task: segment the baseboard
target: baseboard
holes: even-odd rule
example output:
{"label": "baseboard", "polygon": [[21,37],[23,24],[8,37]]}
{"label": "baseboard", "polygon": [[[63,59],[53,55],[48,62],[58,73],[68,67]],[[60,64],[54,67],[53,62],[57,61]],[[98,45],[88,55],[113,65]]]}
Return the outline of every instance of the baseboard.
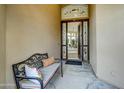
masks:
{"label": "baseboard", "polygon": [[91,64],[89,63],[91,67],[92,71],[96,78],[97,78],[97,76]]}

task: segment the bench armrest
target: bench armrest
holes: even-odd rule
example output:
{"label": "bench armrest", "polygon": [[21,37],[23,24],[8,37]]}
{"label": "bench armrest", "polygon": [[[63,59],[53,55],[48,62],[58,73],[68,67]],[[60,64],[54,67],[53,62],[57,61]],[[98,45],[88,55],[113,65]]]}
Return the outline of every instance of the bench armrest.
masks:
{"label": "bench armrest", "polygon": [[16,76],[16,78],[25,79],[32,79],[36,80],[40,83],[41,87],[42,90],[43,88],[43,80],[39,79],[41,78],[35,77],[30,77],[20,76]]}

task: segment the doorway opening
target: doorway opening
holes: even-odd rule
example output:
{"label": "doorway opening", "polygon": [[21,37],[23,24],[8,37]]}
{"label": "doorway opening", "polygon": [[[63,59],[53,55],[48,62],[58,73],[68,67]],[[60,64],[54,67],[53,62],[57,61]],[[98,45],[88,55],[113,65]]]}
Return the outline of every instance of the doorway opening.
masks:
{"label": "doorway opening", "polygon": [[89,20],[87,19],[83,20],[73,21],[62,21],[61,24],[61,29],[62,27],[61,34],[61,58],[67,60],[78,60],[82,61],[89,62]]}

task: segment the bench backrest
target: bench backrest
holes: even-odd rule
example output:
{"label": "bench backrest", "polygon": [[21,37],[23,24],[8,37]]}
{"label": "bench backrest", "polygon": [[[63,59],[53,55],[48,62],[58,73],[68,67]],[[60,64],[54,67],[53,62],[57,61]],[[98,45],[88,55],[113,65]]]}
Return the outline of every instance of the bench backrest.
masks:
{"label": "bench backrest", "polygon": [[40,54],[41,53],[37,53],[33,55],[27,59],[23,61],[16,64],[14,64],[12,65],[14,74],[16,77],[16,75],[21,76],[25,76],[25,68],[24,68],[26,64],[29,65],[30,65],[37,68],[41,68],[43,66],[42,61],[43,59],[47,59],[48,57],[48,53]]}

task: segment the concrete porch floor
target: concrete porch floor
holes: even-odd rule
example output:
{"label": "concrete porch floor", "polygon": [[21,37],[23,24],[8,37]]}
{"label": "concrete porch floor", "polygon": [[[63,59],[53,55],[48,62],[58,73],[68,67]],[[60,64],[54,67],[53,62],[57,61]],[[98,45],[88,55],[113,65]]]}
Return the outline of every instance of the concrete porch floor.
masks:
{"label": "concrete porch floor", "polygon": [[117,88],[109,84],[108,83],[101,80],[97,79],[93,73],[92,69],[90,65],[86,63],[85,62],[82,66],[80,65],[71,65],[63,64],[63,72],[64,74],[62,78],[59,73],[58,71],[51,81],[47,86],[46,89],[117,89]]}

